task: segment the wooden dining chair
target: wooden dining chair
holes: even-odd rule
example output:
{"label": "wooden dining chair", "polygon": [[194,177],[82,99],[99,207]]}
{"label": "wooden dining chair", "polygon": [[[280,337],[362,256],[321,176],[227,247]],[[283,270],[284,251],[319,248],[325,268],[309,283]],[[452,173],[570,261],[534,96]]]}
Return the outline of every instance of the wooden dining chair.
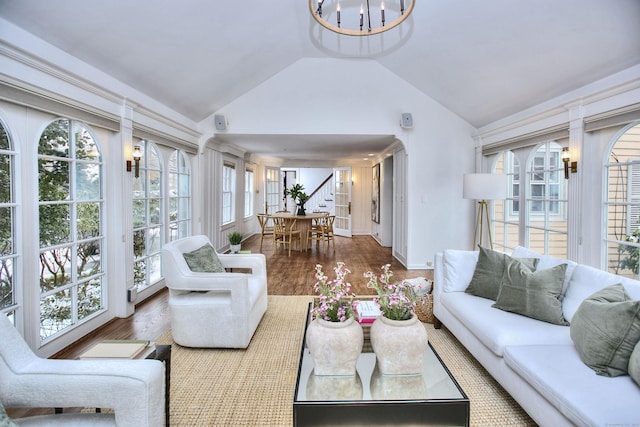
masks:
{"label": "wooden dining chair", "polygon": [[305,250],[311,248],[315,240],[317,250],[319,248],[320,244],[324,239],[325,230],[328,226],[328,216],[324,216],[322,217],[314,218],[311,228],[307,231],[307,247]]}
{"label": "wooden dining chair", "polygon": [[326,224],[323,228],[322,236],[323,240],[325,240],[327,244],[327,250],[329,249],[330,241],[333,246],[333,251],[335,252],[334,230],[333,228],[335,219],[335,215],[331,215],[327,217]]}
{"label": "wooden dining chair", "polygon": [[272,236],[274,232],[274,228],[273,224],[272,219],[268,214],[256,214],[260,225],[261,230],[260,247],[259,251],[262,252],[263,240],[265,236]]}
{"label": "wooden dining chair", "polygon": [[298,248],[300,248],[302,242],[301,235],[301,231],[296,229],[296,219],[288,219],[277,217],[273,217],[274,223],[273,242],[274,240],[274,251],[281,246],[286,248],[288,245],[288,254],[291,255],[291,250],[293,243],[297,241]]}

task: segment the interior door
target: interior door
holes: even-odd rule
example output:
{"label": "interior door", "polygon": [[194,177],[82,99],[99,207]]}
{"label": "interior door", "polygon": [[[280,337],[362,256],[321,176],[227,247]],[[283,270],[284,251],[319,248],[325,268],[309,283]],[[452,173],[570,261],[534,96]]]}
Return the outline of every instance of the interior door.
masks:
{"label": "interior door", "polygon": [[334,168],[334,175],[335,189],[334,193],[335,201],[335,210],[334,233],[336,235],[351,237],[351,167],[343,167],[341,168]]}

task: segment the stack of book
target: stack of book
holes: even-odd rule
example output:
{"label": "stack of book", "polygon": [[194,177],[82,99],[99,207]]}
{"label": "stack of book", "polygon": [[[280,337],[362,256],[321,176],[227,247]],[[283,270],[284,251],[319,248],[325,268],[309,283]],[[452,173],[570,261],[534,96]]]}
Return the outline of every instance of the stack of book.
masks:
{"label": "stack of book", "polygon": [[79,356],[80,359],[143,359],[149,356],[155,349],[155,343],[147,340],[104,340],[94,346]]}
{"label": "stack of book", "polygon": [[362,324],[370,324],[374,322],[381,314],[380,310],[376,303],[372,301],[358,301],[356,308],[358,322]]}

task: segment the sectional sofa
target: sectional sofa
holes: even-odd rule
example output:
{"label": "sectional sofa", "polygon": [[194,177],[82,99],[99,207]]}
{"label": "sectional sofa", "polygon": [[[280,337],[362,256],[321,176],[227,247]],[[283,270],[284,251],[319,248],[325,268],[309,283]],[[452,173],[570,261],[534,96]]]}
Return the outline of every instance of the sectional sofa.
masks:
{"label": "sectional sofa", "polygon": [[[437,326],[440,322],[450,331],[540,426],[578,425],[585,426],[640,426],[640,370],[640,344],[633,346],[633,341],[640,338],[640,282],[612,274],[584,265],[535,253],[523,247],[517,247],[510,256],[504,254],[505,262],[520,263],[514,274],[507,265],[502,271],[498,267],[490,274],[501,287],[501,280],[512,274],[523,276],[532,275],[521,263],[525,260],[532,260],[535,265],[531,270],[542,276],[550,272],[562,277],[546,279],[545,283],[554,282],[559,294],[556,298],[545,295],[549,307],[556,305],[554,315],[548,316],[546,308],[530,304],[528,315],[547,317],[545,322],[510,310],[509,301],[500,308],[494,307],[502,297],[499,292],[509,288],[499,287],[498,296],[493,299],[465,292],[477,273],[476,266],[481,255],[479,251],[447,250],[436,255],[434,267],[434,312]],[[597,346],[610,341],[603,335],[611,331],[624,333],[632,342],[626,342],[628,366],[606,369],[587,366],[583,360],[589,361],[589,346]],[[624,326],[615,325],[616,316],[607,316],[596,321],[590,310],[612,307],[606,297],[600,299],[601,293],[613,292],[629,300],[616,306],[625,306],[632,311],[630,322]],[[526,297],[517,292],[511,302],[517,304]],[[620,371],[628,368],[634,372],[633,377]],[[582,327],[586,324],[596,328],[586,331]],[[494,252],[483,250],[483,254]]]}

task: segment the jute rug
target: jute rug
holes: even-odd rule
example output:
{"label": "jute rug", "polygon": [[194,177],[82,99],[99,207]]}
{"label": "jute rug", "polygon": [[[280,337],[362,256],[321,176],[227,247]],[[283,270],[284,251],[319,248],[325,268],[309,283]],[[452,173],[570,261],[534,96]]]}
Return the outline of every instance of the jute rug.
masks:
{"label": "jute rug", "polygon": [[[170,414],[172,426],[292,426],[292,406],[306,311],[312,296],[269,296],[269,307],[247,350],[201,349],[189,349],[173,343],[169,330],[157,341],[161,344],[172,344],[172,360]],[[502,389],[445,328],[436,331],[431,324],[426,324],[430,342],[453,374],[471,401],[471,424],[475,426],[536,426],[533,422],[511,397]]]}

